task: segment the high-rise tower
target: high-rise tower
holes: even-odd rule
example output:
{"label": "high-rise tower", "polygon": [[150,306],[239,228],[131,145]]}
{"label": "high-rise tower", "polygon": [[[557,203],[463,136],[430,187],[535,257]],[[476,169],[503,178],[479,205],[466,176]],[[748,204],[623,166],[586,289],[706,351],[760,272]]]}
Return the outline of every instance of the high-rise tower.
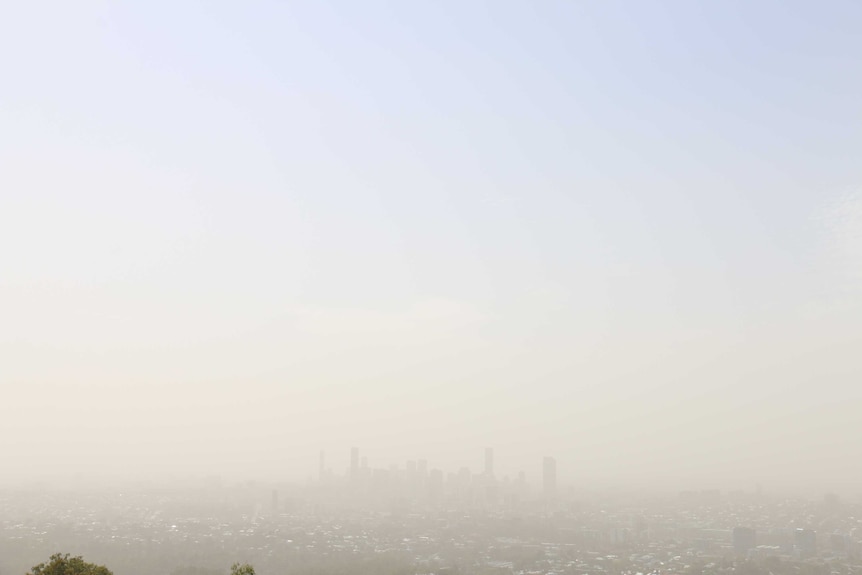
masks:
{"label": "high-rise tower", "polygon": [[357,480],[359,473],[359,450],[356,446],[351,449],[351,457],[350,476],[351,480]]}
{"label": "high-rise tower", "polygon": [[555,458],[546,455],[543,460],[543,494],[546,499],[552,499],[556,497],[557,485],[557,471]]}
{"label": "high-rise tower", "polygon": [[319,470],[318,468],[319,476],[319,480],[322,484],[325,479],[325,451],[321,450],[319,454]]}

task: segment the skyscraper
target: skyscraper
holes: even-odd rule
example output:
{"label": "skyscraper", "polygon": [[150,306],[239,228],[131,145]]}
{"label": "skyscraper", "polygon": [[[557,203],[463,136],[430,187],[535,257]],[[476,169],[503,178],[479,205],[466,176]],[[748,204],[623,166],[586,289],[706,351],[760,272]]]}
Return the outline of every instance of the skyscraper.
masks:
{"label": "skyscraper", "polygon": [[355,481],[358,477],[359,471],[359,451],[357,447],[351,447],[351,455],[350,478]]}
{"label": "skyscraper", "polygon": [[325,479],[325,451],[321,450],[319,454],[319,481],[322,483]]}
{"label": "skyscraper", "polygon": [[557,476],[556,461],[554,457],[546,456],[543,460],[543,494],[546,499],[551,499],[555,498],[557,489]]}
{"label": "skyscraper", "polygon": [[796,552],[803,558],[814,557],[817,553],[817,536],[816,532],[810,529],[797,528],[794,533],[794,541]]}
{"label": "skyscraper", "polygon": [[732,532],[732,540],[735,553],[739,555],[745,555],[748,551],[756,546],[756,532],[753,528],[743,527],[735,527]]}
{"label": "skyscraper", "polygon": [[493,466],[493,448],[485,448],[485,461],[484,474],[489,477],[491,477],[494,475]]}

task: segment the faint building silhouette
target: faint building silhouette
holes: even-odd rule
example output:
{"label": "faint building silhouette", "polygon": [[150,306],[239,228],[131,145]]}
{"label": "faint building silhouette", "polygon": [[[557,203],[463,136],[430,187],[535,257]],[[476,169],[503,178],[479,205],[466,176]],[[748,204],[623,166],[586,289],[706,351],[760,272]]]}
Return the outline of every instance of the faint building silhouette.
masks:
{"label": "faint building silhouette", "polygon": [[756,532],[754,529],[746,527],[737,527],[733,529],[732,538],[733,547],[736,554],[741,555],[745,555],[752,549],[756,547]]}
{"label": "faint building silhouette", "polygon": [[493,458],[493,448],[485,448],[485,464],[484,471],[485,475],[491,477],[494,475],[493,464],[494,463]]}
{"label": "faint building silhouette", "polygon": [[557,489],[557,472],[556,459],[547,455],[543,460],[543,494],[546,499],[553,499],[556,497]]}
{"label": "faint building silhouette", "polygon": [[815,531],[810,529],[797,529],[794,533],[794,547],[799,556],[803,558],[814,557],[817,553],[817,536]]}
{"label": "faint building silhouette", "polygon": [[433,505],[439,504],[443,496],[444,485],[443,480],[443,472],[438,469],[433,469],[429,471],[428,482],[428,496]]}
{"label": "faint building silhouette", "polygon": [[319,458],[319,465],[318,472],[319,482],[323,483],[325,479],[325,451],[320,449]]}
{"label": "faint building silhouette", "polygon": [[350,479],[355,481],[358,477],[359,469],[359,449],[356,447],[351,447]]}

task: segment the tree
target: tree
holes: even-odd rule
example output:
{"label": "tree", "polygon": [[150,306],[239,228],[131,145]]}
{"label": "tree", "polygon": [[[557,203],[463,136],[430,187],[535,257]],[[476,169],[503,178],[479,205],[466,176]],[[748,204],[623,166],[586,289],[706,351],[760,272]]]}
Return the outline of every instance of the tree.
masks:
{"label": "tree", "polygon": [[[47,563],[41,563],[33,567],[27,575],[114,575],[111,571],[104,566],[98,565],[91,563],[85,562],[81,556],[70,557],[70,554],[63,554],[57,553],[52,555]],[[254,575],[253,574],[242,574],[244,575]]]}
{"label": "tree", "polygon": [[231,567],[230,575],[255,575],[255,572],[253,566],[247,563],[242,564],[234,563]]}

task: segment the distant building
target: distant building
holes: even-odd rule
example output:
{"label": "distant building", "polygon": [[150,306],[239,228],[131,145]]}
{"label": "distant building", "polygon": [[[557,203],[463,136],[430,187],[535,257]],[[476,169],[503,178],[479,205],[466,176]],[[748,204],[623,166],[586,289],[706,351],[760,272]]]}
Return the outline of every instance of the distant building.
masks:
{"label": "distant building", "polygon": [[493,448],[485,448],[485,465],[484,472],[486,476],[491,477],[494,475],[493,464]]}
{"label": "distant building", "polygon": [[428,495],[431,501],[436,504],[440,501],[443,495],[444,486],[443,479],[443,472],[438,469],[433,469],[429,471],[428,484]]}
{"label": "distant building", "polygon": [[457,477],[458,484],[462,487],[469,487],[471,480],[471,473],[469,467],[461,467],[458,472]]}
{"label": "distant building", "polygon": [[546,456],[543,460],[543,494],[546,499],[552,499],[556,497],[557,489],[557,470],[555,457]]}
{"label": "distant building", "polygon": [[714,505],[720,503],[721,499],[721,490],[708,490],[694,491],[688,490],[679,492],[681,500],[688,504],[695,505]]}
{"label": "distant building", "polygon": [[325,451],[321,450],[319,454],[319,471],[318,469],[319,481],[322,483],[325,479]]}
{"label": "distant building", "polygon": [[830,534],[829,539],[830,548],[834,551],[840,552],[844,552],[848,549],[847,541],[847,537],[840,533],[837,532]]}
{"label": "distant building", "polygon": [[373,489],[379,493],[385,492],[389,488],[391,474],[390,470],[382,469],[373,469],[371,478]]}
{"label": "distant building", "polygon": [[350,478],[354,480],[358,478],[359,468],[359,450],[356,446],[351,449],[351,459],[350,474]]}
{"label": "distant building", "polygon": [[745,555],[752,549],[756,547],[756,532],[754,529],[746,527],[737,527],[733,529],[732,538],[734,552],[740,555]]}
{"label": "distant building", "polygon": [[794,548],[801,557],[811,557],[817,555],[817,536],[815,531],[810,529],[797,529],[794,533]]}

